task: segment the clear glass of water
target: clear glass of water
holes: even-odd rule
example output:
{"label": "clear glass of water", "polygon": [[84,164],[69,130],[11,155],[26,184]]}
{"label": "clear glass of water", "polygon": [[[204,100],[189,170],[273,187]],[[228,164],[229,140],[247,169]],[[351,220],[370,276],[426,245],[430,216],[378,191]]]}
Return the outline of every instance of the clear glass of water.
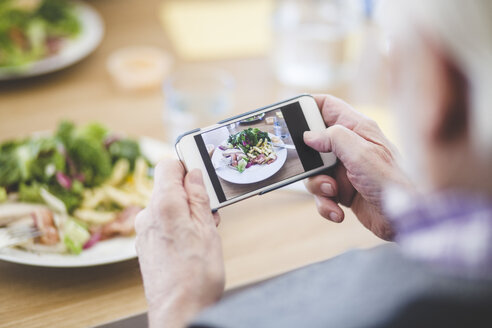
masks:
{"label": "clear glass of water", "polygon": [[363,8],[361,0],[277,0],[277,5],[273,17],[273,44],[271,56],[273,67],[278,80],[284,84],[297,87],[306,87],[314,89],[321,89],[332,86],[346,79],[351,68],[355,64],[356,39],[355,35],[363,20]]}
{"label": "clear glass of water", "polygon": [[165,101],[163,117],[167,129],[168,141],[173,144],[177,137],[186,132],[205,125],[210,125],[225,117],[232,109],[233,101],[234,79],[228,72],[219,69],[207,68],[185,68],[177,71],[164,81],[163,90]]}
{"label": "clear glass of water", "polygon": [[274,127],[274,134],[278,137],[283,139],[288,137],[289,135],[288,129],[285,121],[283,118],[275,117],[274,120],[273,129]]}

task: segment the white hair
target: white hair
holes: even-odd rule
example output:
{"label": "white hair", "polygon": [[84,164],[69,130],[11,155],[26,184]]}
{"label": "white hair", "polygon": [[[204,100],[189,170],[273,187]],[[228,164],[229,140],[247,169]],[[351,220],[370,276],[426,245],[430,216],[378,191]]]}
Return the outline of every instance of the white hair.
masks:
{"label": "white hair", "polygon": [[492,156],[492,0],[486,0],[391,0],[382,2],[378,8],[377,17],[382,24],[386,32],[405,35],[411,34],[415,37],[419,37],[417,31],[422,32],[427,37],[436,42],[449,58],[466,77],[470,87],[470,113],[469,128],[474,146],[482,155]]}

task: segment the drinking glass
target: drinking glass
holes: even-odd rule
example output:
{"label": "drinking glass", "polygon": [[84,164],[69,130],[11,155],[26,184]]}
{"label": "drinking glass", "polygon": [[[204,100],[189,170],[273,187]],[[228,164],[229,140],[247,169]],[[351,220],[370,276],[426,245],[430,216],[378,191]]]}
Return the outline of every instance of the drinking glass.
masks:
{"label": "drinking glass", "polygon": [[274,128],[274,134],[278,137],[283,139],[288,137],[289,135],[288,129],[285,121],[283,118],[275,117],[273,126]]}
{"label": "drinking glass", "polygon": [[284,84],[297,87],[308,87],[314,89],[320,89],[332,86],[346,79],[355,63],[357,43],[357,32],[363,20],[363,8],[361,0],[278,0],[273,17],[273,44],[271,56],[273,67],[278,80]]}
{"label": "drinking glass", "polygon": [[163,118],[167,129],[168,141],[173,144],[178,136],[186,132],[202,126],[212,124],[229,113],[232,107],[233,99],[234,79],[230,74],[223,70],[210,68],[185,68],[177,71],[173,74],[164,82],[163,89],[165,104],[163,114]]}

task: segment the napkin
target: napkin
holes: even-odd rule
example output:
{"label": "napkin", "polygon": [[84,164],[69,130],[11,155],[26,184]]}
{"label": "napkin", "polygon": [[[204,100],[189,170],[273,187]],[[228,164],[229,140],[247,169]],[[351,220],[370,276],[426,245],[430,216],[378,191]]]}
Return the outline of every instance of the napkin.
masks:
{"label": "napkin", "polygon": [[185,60],[212,60],[237,57],[244,57],[265,55],[271,42],[270,27],[270,18],[273,7],[273,0],[191,0],[185,1],[174,0],[163,2],[160,11],[160,18],[178,57]]}

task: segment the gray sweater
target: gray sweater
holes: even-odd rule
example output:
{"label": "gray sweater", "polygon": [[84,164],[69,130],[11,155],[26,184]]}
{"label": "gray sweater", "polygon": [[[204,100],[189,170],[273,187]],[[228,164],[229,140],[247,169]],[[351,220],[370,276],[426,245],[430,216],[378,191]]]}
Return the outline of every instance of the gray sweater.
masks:
{"label": "gray sweater", "polygon": [[198,316],[191,327],[338,327],[492,327],[492,272],[489,280],[467,279],[449,276],[426,265],[405,258],[396,245],[387,244],[370,250],[352,251],[332,259],[302,268],[225,298],[213,307],[207,309]]}

